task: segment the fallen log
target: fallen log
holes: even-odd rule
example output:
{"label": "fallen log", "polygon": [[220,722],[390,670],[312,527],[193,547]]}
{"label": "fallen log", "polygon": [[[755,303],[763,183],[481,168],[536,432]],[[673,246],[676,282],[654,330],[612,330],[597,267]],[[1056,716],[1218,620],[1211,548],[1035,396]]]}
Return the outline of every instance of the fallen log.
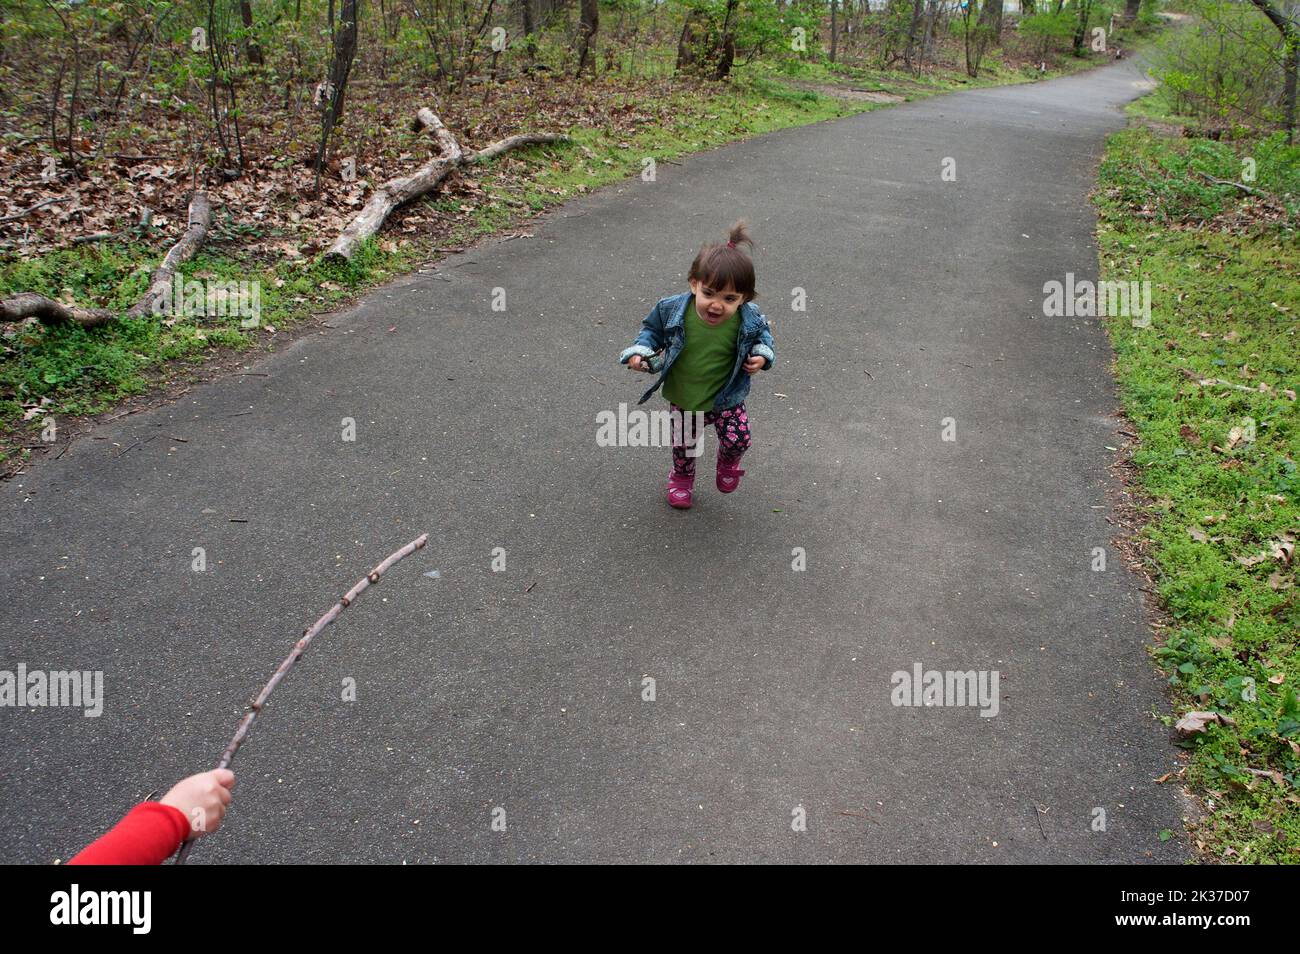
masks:
{"label": "fallen log", "polygon": [[[205,193],[195,193],[189,205],[187,230],[169,251],[151,277],[149,290],[126,314],[135,319],[153,311],[155,302],[171,295],[171,284],[178,266],[194,255],[206,237],[211,217],[211,205]],[[107,309],[91,309],[65,305],[35,293],[20,293],[0,301],[0,321],[17,321],[32,317],[38,318],[45,325],[72,323],[93,327],[103,324],[117,316]],[[102,233],[73,241],[94,241],[112,237],[112,233]]]}
{"label": "fallen log", "polygon": [[568,137],[554,134],[534,134],[530,133],[511,136],[490,145],[481,150],[468,152],[464,161],[466,165],[483,161],[493,158],[507,151],[527,145],[552,143],[562,141],[567,141]]}
{"label": "fallen log", "polygon": [[187,229],[180,239],[168,252],[163,261],[152,275],[149,290],[128,312],[128,317],[137,318],[151,312],[156,302],[171,295],[171,284],[177,268],[194,255],[205,239],[211,221],[211,206],[206,194],[197,191],[189,204]]}
{"label": "fallen log", "polygon": [[92,309],[66,305],[39,294],[27,292],[0,299],[0,321],[19,321],[34,317],[47,326],[67,323],[78,324],[84,327],[94,327],[105,323],[114,317],[112,312],[104,309]]}
{"label": "fallen log", "polygon": [[393,179],[382,185],[336,239],[325,256],[350,261],[359,245],[379,230],[394,209],[434,190],[454,168],[492,158],[509,150],[526,145],[567,141],[567,137],[559,134],[524,134],[508,137],[477,151],[465,152],[455,138],[431,109],[425,107],[417,111],[415,129],[432,130],[442,153],[419,168],[409,176]]}

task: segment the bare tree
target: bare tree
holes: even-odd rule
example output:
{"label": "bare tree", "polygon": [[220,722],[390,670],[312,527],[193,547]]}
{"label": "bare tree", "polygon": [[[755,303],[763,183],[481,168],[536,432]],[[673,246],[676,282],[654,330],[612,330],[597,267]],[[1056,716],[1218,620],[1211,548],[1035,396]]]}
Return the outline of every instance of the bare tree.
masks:
{"label": "bare tree", "polygon": [[1283,48],[1284,89],[1283,94],[1284,126],[1287,132],[1289,143],[1295,143],[1296,124],[1297,68],[1300,61],[1300,31],[1295,20],[1276,7],[1268,0],[1250,0],[1281,33]]}
{"label": "bare tree", "polygon": [[973,64],[968,60],[968,69],[972,67],[970,75],[975,76],[989,46],[996,45],[1000,38],[1003,12],[1003,0],[985,0],[979,11],[971,44],[974,48]]}
{"label": "bare tree", "polygon": [[241,19],[246,34],[245,45],[247,57],[250,63],[257,65],[263,65],[263,59],[261,51],[253,35],[254,23],[250,0],[239,0]]}
{"label": "bare tree", "polygon": [[355,56],[357,43],[357,20],[360,0],[344,0],[337,30],[334,21],[334,0],[329,1],[330,24],[333,40],[333,56],[328,81],[322,99],[323,108],[321,141],[315,166],[315,192],[319,194],[321,174],[331,133],[343,113],[346,89]]}
{"label": "bare tree", "polygon": [[717,63],[714,74],[714,79],[721,80],[729,75],[735,58],[735,33],[734,26],[735,12],[740,0],[727,0],[722,28],[722,33]]}
{"label": "bare tree", "polygon": [[918,28],[921,21],[925,5],[925,0],[913,0],[913,6],[904,53],[904,62],[909,70],[913,69],[912,57],[917,37]]}
{"label": "bare tree", "polygon": [[835,62],[836,58],[838,37],[838,27],[837,12],[838,4],[837,0],[831,0],[831,44],[829,54],[829,58],[830,62]]}
{"label": "bare tree", "polygon": [[429,0],[421,3],[415,13],[427,37],[437,65],[436,77],[449,93],[459,89],[474,70],[481,50],[481,42],[486,33],[496,0],[488,0],[480,5],[470,0]]}
{"label": "bare tree", "polygon": [[590,53],[594,72],[595,54],[595,39],[599,24],[598,0],[581,0],[580,17],[581,15],[579,40],[580,46],[578,64],[576,75],[580,77],[586,66]]}
{"label": "bare tree", "polygon": [[1073,52],[1075,56],[1083,56],[1083,48],[1087,35],[1087,30],[1095,0],[1075,0],[1078,11],[1078,18],[1075,25],[1075,31],[1073,39]]}

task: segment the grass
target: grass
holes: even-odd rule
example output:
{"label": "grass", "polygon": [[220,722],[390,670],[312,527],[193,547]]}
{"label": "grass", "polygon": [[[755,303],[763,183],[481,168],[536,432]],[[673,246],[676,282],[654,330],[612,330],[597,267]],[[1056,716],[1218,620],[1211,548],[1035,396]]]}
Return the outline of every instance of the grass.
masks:
{"label": "grass", "polygon": [[[353,263],[342,267],[323,262],[283,263],[269,267],[221,253],[202,252],[182,269],[187,280],[260,281],[261,327],[243,330],[239,317],[168,320],[165,316],[149,315],[139,319],[121,319],[102,327],[59,326],[30,330],[7,342],[5,359],[0,365],[0,417],[12,435],[44,429],[48,417],[91,415],[108,409],[123,398],[147,391],[158,383],[160,370],[171,361],[199,363],[219,348],[247,349],[262,335],[347,298],[351,293],[401,271],[409,261],[409,254],[381,254],[373,245],[366,247]],[[153,252],[146,246],[99,244],[57,252],[34,260],[13,262],[0,267],[0,295],[23,290],[58,298],[65,289],[80,303],[103,301],[113,310],[124,311],[146,291]],[[45,405],[23,429],[24,406],[43,401]]]}
{"label": "grass", "polygon": [[[1150,503],[1141,542],[1169,619],[1152,654],[1167,676],[1176,710],[1217,711],[1230,719],[1183,743],[1191,750],[1185,779],[1208,809],[1192,836],[1208,858],[1231,862],[1300,863],[1300,600],[1295,559],[1287,552],[1300,538],[1300,420],[1296,395],[1300,382],[1300,252],[1295,229],[1300,186],[1300,151],[1275,139],[1232,144],[1164,136],[1136,126],[1109,138],[1097,198],[1103,278],[1152,281],[1152,326],[1137,329],[1128,318],[1108,318],[1122,403],[1137,432],[1136,479]],[[1253,185],[1289,212],[1261,217],[1244,208],[1240,189],[1209,183],[1200,173],[1237,181],[1253,157],[1256,175]],[[1164,120],[1157,104],[1146,102],[1134,114]]]}

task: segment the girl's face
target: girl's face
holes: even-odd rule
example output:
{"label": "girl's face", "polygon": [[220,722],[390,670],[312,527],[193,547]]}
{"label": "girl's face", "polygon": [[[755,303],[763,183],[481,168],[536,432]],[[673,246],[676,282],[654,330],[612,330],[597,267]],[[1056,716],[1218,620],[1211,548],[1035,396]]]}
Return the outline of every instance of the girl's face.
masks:
{"label": "girl's face", "polygon": [[743,302],[742,296],[729,285],[724,289],[716,289],[692,278],[689,283],[695,298],[694,302],[696,312],[701,319],[712,325],[720,324],[732,317]]}

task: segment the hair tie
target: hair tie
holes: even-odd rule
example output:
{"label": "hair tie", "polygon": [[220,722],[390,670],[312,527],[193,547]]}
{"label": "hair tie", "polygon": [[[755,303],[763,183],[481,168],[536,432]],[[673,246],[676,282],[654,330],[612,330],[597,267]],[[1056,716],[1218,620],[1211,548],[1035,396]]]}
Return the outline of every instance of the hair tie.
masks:
{"label": "hair tie", "polygon": [[737,246],[736,245],[734,241],[728,240],[727,245],[730,248],[734,248]]}

